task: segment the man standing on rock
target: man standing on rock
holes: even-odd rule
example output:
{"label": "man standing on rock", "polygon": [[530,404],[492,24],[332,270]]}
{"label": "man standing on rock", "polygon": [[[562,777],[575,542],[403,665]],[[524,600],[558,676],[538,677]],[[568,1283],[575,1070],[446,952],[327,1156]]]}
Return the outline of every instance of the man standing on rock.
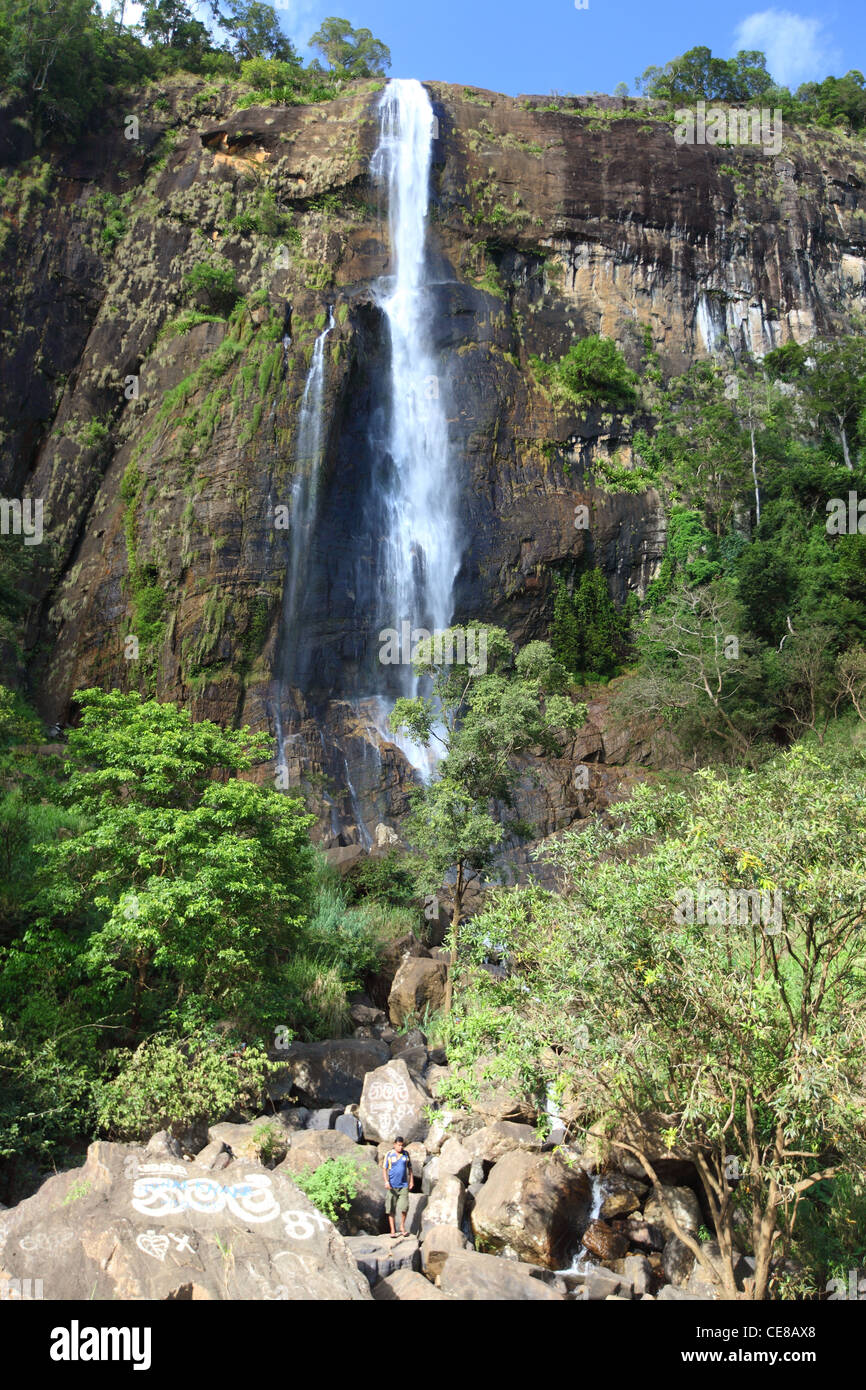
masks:
{"label": "man standing on rock", "polygon": [[[412,1177],[412,1169],[411,1160],[404,1148],[404,1140],[402,1136],[395,1136],[394,1147],[386,1154],[383,1165],[383,1171],[386,1188],[385,1210],[389,1220],[391,1238],[406,1235],[406,1219],[408,1211],[408,1195]],[[400,1214],[401,1226],[399,1233],[395,1229],[394,1211]]]}

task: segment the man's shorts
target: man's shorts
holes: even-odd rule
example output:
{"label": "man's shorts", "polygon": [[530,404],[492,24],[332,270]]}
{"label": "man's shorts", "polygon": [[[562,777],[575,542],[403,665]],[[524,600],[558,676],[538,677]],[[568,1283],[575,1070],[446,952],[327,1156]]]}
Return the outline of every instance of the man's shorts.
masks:
{"label": "man's shorts", "polygon": [[398,1189],[386,1188],[385,1201],[385,1211],[386,1215],[391,1215],[395,1212],[400,1213],[408,1212],[408,1187]]}

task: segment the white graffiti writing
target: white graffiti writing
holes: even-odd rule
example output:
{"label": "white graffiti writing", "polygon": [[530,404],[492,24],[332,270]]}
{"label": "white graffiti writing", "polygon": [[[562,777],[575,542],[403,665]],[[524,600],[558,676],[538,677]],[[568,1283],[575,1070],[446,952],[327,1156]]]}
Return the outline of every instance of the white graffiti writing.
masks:
{"label": "white graffiti writing", "polygon": [[270,1178],[263,1174],[245,1175],[243,1182],[225,1186],[212,1179],[197,1178],[181,1181],[167,1177],[141,1178],[134,1181],[132,1207],[143,1215],[162,1216],[190,1210],[206,1214],[217,1214],[227,1207],[237,1218],[259,1223],[274,1220],[280,1215],[280,1209],[272,1191]]}
{"label": "white graffiti writing", "polygon": [[136,1244],[142,1252],[156,1258],[162,1262],[171,1247],[170,1242],[174,1242],[175,1248],[174,1253],[180,1253],[184,1251],[195,1252],[189,1241],[189,1234],[178,1234],[171,1232],[157,1232],[152,1227],[145,1232],[139,1234],[136,1239]]}
{"label": "white graffiti writing", "polygon": [[40,1232],[23,1237],[19,1243],[21,1249],[30,1252],[52,1252],[73,1242],[75,1238],[71,1231],[63,1230],[54,1233]]}
{"label": "white graffiti writing", "polygon": [[385,1068],[385,1078],[377,1078],[371,1082],[365,1098],[366,1106],[380,1134],[385,1138],[390,1138],[399,1131],[402,1121],[413,1112],[413,1107],[410,1101],[407,1083],[396,1068]]}
{"label": "white graffiti writing", "polygon": [[287,1236],[294,1239],[310,1239],[316,1232],[316,1225],[321,1229],[330,1229],[331,1223],[318,1211],[305,1212],[300,1210],[287,1210],[282,1213],[282,1218]]}

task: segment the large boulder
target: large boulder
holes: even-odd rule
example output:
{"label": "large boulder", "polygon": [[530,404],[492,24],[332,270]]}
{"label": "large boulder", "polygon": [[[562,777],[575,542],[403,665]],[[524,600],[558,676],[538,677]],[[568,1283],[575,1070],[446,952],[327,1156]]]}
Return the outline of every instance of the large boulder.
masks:
{"label": "large boulder", "polygon": [[405,956],[429,958],[431,952],[413,935],[409,933],[387,943],[380,957],[377,973],[368,979],[367,986],[370,997],[375,1007],[386,1008],[393,980]]}
{"label": "large boulder", "polygon": [[372,1287],[380,1280],[401,1269],[420,1271],[420,1252],[417,1237],[409,1235],[393,1240],[387,1234],[374,1237],[358,1236],[346,1238],[346,1244],[356,1261],[359,1269]]}
{"label": "large boulder", "polygon": [[400,1268],[380,1281],[373,1287],[373,1298],[377,1301],[445,1301],[446,1296],[422,1275],[409,1268]]}
{"label": "large boulder", "polygon": [[698,1183],[698,1175],[691,1153],[686,1146],[675,1144],[671,1149],[662,1136],[677,1125],[677,1115],[646,1111],[637,1119],[623,1125],[610,1136],[606,1136],[601,1125],[595,1125],[589,1131],[580,1161],[588,1172],[601,1172],[612,1164],[624,1173],[641,1181],[647,1181],[646,1169],[634,1154],[618,1146],[617,1140],[641,1149],[653,1168],[660,1182],[673,1184]]}
{"label": "large boulder", "polygon": [[540,1151],[543,1144],[535,1128],[530,1125],[501,1120],[485,1126],[466,1138],[465,1146],[471,1156],[481,1158],[485,1164],[491,1165],[513,1150]]}
{"label": "large boulder", "polygon": [[450,1255],[469,1249],[469,1242],[461,1230],[456,1226],[438,1224],[428,1228],[424,1234],[421,1246],[422,1268],[428,1279],[434,1280],[440,1275],[445,1262]]}
{"label": "large boulder", "polygon": [[314,1109],[329,1107],[344,1107],[359,1100],[365,1076],[388,1061],[389,1049],[386,1043],[373,1039],[344,1038],[312,1043],[293,1042],[287,1050],[271,1052],[271,1059],[282,1064],[279,1072],[274,1073],[268,1084],[268,1092],[272,1099],[278,1100],[293,1094],[300,1097],[304,1105]]}
{"label": "large boulder", "polygon": [[556,1269],[566,1266],[586,1226],[591,1202],[590,1182],[581,1168],[566,1165],[557,1154],[537,1154],[516,1150],[507,1153],[497,1162],[475,1199],[471,1221],[476,1240],[488,1249],[512,1252],[522,1259]]}
{"label": "large boulder", "polygon": [[628,1248],[628,1240],[625,1235],[617,1231],[606,1222],[601,1220],[595,1220],[590,1222],[583,1234],[582,1243],[585,1249],[598,1260],[608,1262],[619,1260],[626,1255]]}
{"label": "large boulder", "polygon": [[388,1012],[392,1023],[398,1027],[408,1019],[420,1017],[427,1011],[433,1013],[441,1008],[444,1001],[447,967],[444,961],[429,958],[408,956],[401,962],[394,978],[388,998]]}
{"label": "large boulder", "polygon": [[426,1233],[429,1228],[436,1225],[447,1225],[459,1227],[462,1220],[466,1195],[464,1185],[456,1176],[446,1176],[437,1182],[429,1194],[421,1218],[422,1231]]}
{"label": "large boulder", "polygon": [[514,1261],[487,1254],[468,1251],[451,1253],[444,1263],[437,1284],[446,1295],[464,1301],[564,1301],[565,1294],[534,1275],[526,1266]]}
{"label": "large boulder", "polygon": [[269,1167],[279,1163],[286,1157],[292,1137],[278,1121],[265,1118],[247,1124],[220,1123],[210,1127],[208,1133],[209,1143],[207,1149],[215,1142],[225,1145],[236,1158],[255,1161]]}
{"label": "large boulder", "polygon": [[606,1176],[603,1181],[603,1199],[600,1212],[601,1220],[621,1219],[639,1210],[642,1201],[649,1189],[649,1185],[638,1180],[619,1173],[613,1173]]}
{"label": "large boulder", "polygon": [[672,1214],[683,1231],[690,1235],[697,1235],[702,1219],[699,1203],[693,1191],[687,1187],[674,1187],[662,1184],[653,1188],[646,1202],[643,1213],[645,1220],[664,1229],[670,1233],[674,1234],[674,1226],[661,1202],[663,1196]]}
{"label": "large boulder", "polygon": [[351,1235],[366,1233],[378,1236],[384,1225],[384,1180],[373,1151],[337,1131],[307,1131],[295,1137],[287,1158],[279,1169],[290,1174],[305,1174],[314,1171],[329,1159],[344,1157],[352,1160],[356,1170],[356,1192],[350,1203],[349,1211],[340,1218],[340,1229]]}
{"label": "large boulder", "polygon": [[473,1156],[459,1138],[454,1137],[446,1140],[439,1153],[433,1160],[437,1166],[438,1181],[447,1176],[456,1176],[464,1183],[468,1182]]}
{"label": "large boulder", "polygon": [[359,1110],[359,1116],[366,1141],[374,1142],[382,1140],[392,1142],[396,1134],[402,1134],[407,1144],[425,1139],[429,1126],[424,1112],[431,1099],[412,1078],[404,1061],[398,1058],[368,1073],[365,1077]]}
{"label": "large boulder", "polygon": [[283,1172],[238,1159],[216,1174],[194,1162],[153,1161],[143,1148],[100,1142],[90,1145],[84,1166],[49,1178],[34,1195],[0,1216],[0,1279],[41,1279],[45,1300],[113,1302],[143,1300],[339,1300],[370,1299],[369,1289],[343,1237]]}

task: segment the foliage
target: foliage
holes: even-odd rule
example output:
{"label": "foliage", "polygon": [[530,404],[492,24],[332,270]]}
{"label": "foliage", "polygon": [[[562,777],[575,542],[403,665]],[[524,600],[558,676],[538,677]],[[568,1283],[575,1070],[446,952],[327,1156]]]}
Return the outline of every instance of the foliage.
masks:
{"label": "foliage", "polygon": [[571,595],[562,576],[555,576],[554,614],[550,632],[551,648],[556,658],[569,673],[607,677],[616,673],[626,653],[629,623],[633,605],[629,605],[628,612],[618,613],[610,597],[604,573],[595,567],[581,575]]}
{"label": "foliage", "polygon": [[391,63],[390,51],[385,44],[374,38],[370,30],[365,28],[354,30],[348,20],[331,17],[324,20],[310,40],[310,46],[320,52],[333,70],[348,78],[367,78],[383,75]]}
{"label": "foliage", "polygon": [[303,1191],[322,1214],[335,1223],[351,1209],[351,1204],[357,1193],[360,1173],[358,1162],[348,1155],[326,1160],[311,1172],[293,1174],[293,1182]]}
{"label": "foliage", "polygon": [[236,1042],[198,1031],[187,1036],[151,1035],[134,1052],[119,1053],[117,1075],[96,1087],[97,1126],[113,1138],[141,1141],[160,1129],[185,1127],[239,1110],[254,1114],[262,1106],[267,1072],[274,1067],[261,1045],[238,1049]]}
{"label": "foliage", "polygon": [[542,380],[549,380],[565,401],[582,409],[598,406],[618,410],[627,410],[633,406],[637,397],[636,387],[637,377],[628,367],[624,358],[613,341],[599,336],[589,336],[572,344],[565,356],[553,364],[545,364],[537,358],[532,358],[532,365]]}
{"label": "foliage", "polygon": [[188,294],[203,298],[211,309],[224,314],[229,313],[241,295],[234,268],[226,261],[221,258],[215,258],[209,261],[196,264],[184,277],[184,284]]}

